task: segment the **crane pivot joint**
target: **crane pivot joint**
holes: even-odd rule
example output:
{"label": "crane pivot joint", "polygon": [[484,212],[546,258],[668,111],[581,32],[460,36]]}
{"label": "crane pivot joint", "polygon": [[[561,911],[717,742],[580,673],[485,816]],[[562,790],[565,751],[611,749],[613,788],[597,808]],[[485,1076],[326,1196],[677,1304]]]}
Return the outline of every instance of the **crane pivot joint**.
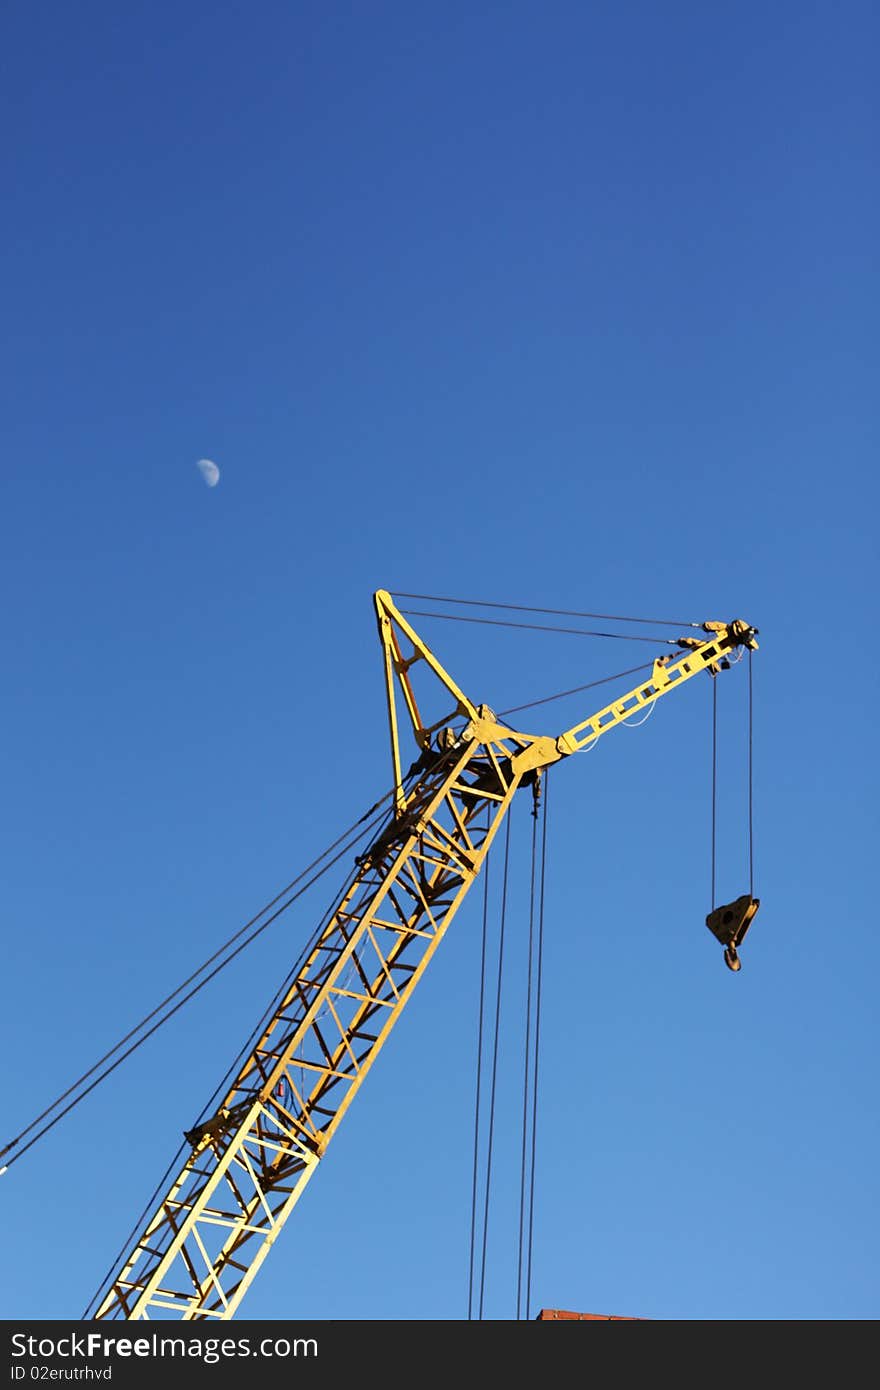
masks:
{"label": "crane pivot joint", "polygon": [[751,650],[758,650],[758,644],[755,640],[759,630],[752,627],[743,620],[737,619],[729,624],[728,629],[733,645],[741,645]]}
{"label": "crane pivot joint", "polygon": [[[758,644],[755,639],[759,631],[743,620],[735,619],[728,623],[713,621],[705,621],[702,626],[705,632],[720,634],[728,639],[731,646],[745,646],[752,650],[758,650]],[[678,646],[694,646],[699,645],[697,639],[689,638],[678,639]]]}
{"label": "crane pivot joint", "polygon": [[184,1137],[195,1149],[211,1138],[218,1138],[241,1120],[251,1107],[252,1101],[246,1100],[231,1108],[222,1108],[211,1117],[184,1132]]}

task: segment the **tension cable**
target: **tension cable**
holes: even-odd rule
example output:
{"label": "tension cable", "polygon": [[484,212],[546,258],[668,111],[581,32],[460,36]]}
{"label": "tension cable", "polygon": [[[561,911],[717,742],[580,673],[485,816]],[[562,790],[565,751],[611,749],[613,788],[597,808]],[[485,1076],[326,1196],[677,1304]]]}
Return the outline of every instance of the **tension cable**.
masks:
{"label": "tension cable", "polygon": [[[385,812],[374,815],[396,791],[393,787],[236,932],[111,1048],[0,1150],[1,1159],[56,1110],[56,1114],[0,1168],[0,1176],[89,1094],[248,946],[366,835],[384,820]],[[298,885],[302,885],[265,920],[259,921],[287,894]],[[115,1060],[96,1076],[100,1068],[115,1056]],[[80,1089],[90,1077],[96,1077],[85,1089]],[[240,940],[251,927],[256,927],[244,940]],[[304,879],[317,867],[317,871],[303,884]],[[151,1028],[142,1031],[155,1018]],[[120,1052],[129,1041],[132,1045]],[[193,988],[182,994],[191,983]],[[69,1103],[58,1109],[71,1096]],[[209,970],[215,961],[220,962]]]}

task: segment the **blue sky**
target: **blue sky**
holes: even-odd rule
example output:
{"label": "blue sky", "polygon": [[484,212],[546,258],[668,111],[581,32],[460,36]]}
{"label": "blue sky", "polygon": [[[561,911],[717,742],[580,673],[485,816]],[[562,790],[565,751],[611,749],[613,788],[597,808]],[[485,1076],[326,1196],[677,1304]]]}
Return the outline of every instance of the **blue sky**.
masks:
{"label": "blue sky", "polygon": [[[709,935],[709,681],[662,700],[645,729],[619,730],[553,775],[532,1306],[671,1319],[841,1319],[877,1317],[876,892],[869,862],[876,831],[875,657],[878,247],[876,12],[870,4],[263,4],[196,4],[7,6],[3,20],[2,557],[6,603],[2,822],[4,967],[0,979],[4,1143],[387,788],[390,780],[372,592],[379,587],[593,611],[699,620],[743,616],[762,630],[754,668],[756,919],[734,977]],[[480,919],[468,901],[241,1310],[248,1318],[462,1318],[466,1309]],[[0,1311],[4,1317],[78,1317],[160,1174],[327,904],[321,887],[0,1180]],[[425,622],[424,634],[469,694],[501,709],[636,664],[627,645]],[[486,1301],[488,1317],[514,1316],[528,820],[525,804],[512,824],[515,866]],[[745,665],[719,685],[719,897],[746,892]],[[589,698],[534,711],[534,731],[556,732],[594,708]],[[195,466],[205,456],[220,465],[220,484],[208,490]]]}

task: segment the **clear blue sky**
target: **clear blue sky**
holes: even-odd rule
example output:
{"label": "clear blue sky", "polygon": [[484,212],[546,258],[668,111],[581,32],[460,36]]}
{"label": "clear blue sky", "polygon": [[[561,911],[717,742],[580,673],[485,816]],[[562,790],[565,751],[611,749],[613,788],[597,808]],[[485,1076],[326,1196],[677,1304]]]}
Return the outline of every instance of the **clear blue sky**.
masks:
{"label": "clear blue sky", "polygon": [[[755,887],[763,902],[734,977],[708,932],[710,683],[701,679],[555,774],[552,797],[532,1305],[668,1319],[864,1319],[878,1316],[877,890],[869,859],[876,836],[877,188],[876,7],[846,4],[145,4],[7,5],[2,22],[2,559],[4,595],[1,1038],[3,1143],[379,795],[390,782],[372,591],[378,587],[677,619],[745,617],[762,630],[755,662]],[[461,1318],[466,1310],[479,924],[477,895],[462,912],[241,1310],[248,1317]],[[0,1314],[78,1317],[154,1184],[325,906],[329,886],[318,891],[0,1180]],[[472,696],[500,709],[644,660],[626,645],[425,623],[425,635]],[[485,1311],[514,1316],[525,904],[514,892]],[[745,664],[720,686],[719,896],[745,892]],[[555,733],[594,704],[536,710],[534,728]],[[527,867],[527,805],[512,824],[520,880]],[[195,466],[205,456],[221,467],[219,486],[207,489]]]}

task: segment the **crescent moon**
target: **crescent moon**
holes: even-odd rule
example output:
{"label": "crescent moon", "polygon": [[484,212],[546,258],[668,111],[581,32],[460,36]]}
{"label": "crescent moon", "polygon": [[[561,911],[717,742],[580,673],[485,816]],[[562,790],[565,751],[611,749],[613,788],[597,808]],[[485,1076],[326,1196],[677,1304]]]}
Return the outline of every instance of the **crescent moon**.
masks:
{"label": "crescent moon", "polygon": [[219,481],[220,473],[218,466],[210,459],[204,458],[197,461],[197,466],[207,486],[211,488],[215,487]]}

